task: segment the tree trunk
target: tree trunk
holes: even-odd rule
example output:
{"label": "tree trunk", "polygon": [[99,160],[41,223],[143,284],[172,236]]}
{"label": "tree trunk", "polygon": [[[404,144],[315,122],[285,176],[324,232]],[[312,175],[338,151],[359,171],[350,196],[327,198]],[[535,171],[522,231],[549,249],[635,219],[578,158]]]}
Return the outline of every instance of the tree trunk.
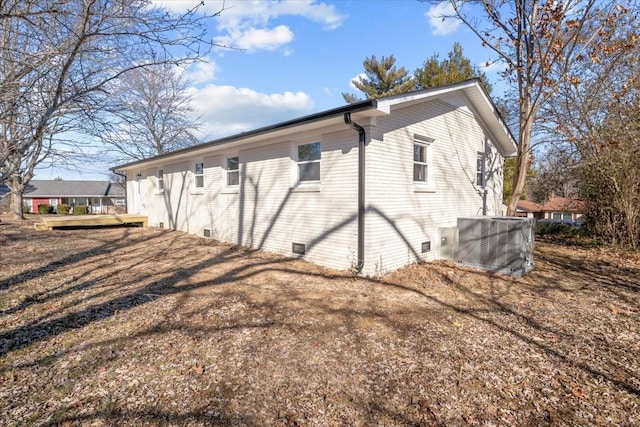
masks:
{"label": "tree trunk", "polygon": [[15,219],[24,219],[23,208],[23,199],[24,185],[19,178],[9,178],[6,183],[9,188],[11,192],[10,197],[10,211]]}
{"label": "tree trunk", "polygon": [[531,149],[531,133],[534,119],[534,115],[529,104],[524,103],[522,107],[521,117],[524,117],[520,127],[520,135],[513,181],[513,190],[507,206],[507,216],[516,216],[517,210],[517,204],[520,200],[523,193],[526,182],[528,167],[530,161]]}

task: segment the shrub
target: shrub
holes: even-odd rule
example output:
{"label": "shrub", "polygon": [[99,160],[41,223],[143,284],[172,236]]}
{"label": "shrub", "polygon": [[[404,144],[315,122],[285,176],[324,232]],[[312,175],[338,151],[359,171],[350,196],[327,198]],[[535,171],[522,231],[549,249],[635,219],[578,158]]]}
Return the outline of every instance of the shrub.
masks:
{"label": "shrub", "polygon": [[69,205],[65,204],[58,204],[57,209],[57,214],[61,215],[65,215],[69,213],[70,207]]}
{"label": "shrub", "polygon": [[74,206],[73,211],[73,215],[83,215],[87,213],[87,207],[83,205],[77,205],[79,206]]}
{"label": "shrub", "polygon": [[38,213],[41,214],[52,214],[54,211],[54,207],[48,204],[41,204],[39,205],[38,206]]}

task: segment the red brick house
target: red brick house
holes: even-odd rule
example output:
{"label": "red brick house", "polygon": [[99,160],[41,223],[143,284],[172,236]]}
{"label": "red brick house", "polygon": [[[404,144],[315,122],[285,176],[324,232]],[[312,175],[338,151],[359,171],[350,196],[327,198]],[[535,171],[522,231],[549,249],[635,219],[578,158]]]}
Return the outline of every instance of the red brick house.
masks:
{"label": "red brick house", "polygon": [[540,204],[526,200],[519,201],[517,207],[517,216],[540,219],[546,219],[560,221],[574,221],[578,219],[583,215],[584,209],[584,202],[578,199],[558,197],[553,196],[544,204]]}
{"label": "red brick house", "polygon": [[[59,204],[65,204],[71,206],[88,206],[88,213],[124,213],[126,204],[124,190],[120,185],[104,181],[38,180],[31,180],[25,189],[23,196],[24,213],[38,213],[38,206],[47,204],[54,207],[54,211]],[[0,189],[0,198],[8,198],[9,190],[3,185]]]}

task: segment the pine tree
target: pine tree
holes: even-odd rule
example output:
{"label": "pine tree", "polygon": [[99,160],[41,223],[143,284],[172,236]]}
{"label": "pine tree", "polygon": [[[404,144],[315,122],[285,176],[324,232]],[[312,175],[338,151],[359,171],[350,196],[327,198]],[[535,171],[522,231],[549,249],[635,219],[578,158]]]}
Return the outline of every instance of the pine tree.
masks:
{"label": "pine tree", "polygon": [[489,94],[492,86],[488,83],[486,75],[473,66],[470,60],[464,55],[462,46],[457,42],[453,44],[453,50],[448,53],[447,59],[439,60],[439,56],[435,54],[423,63],[422,67],[415,70],[414,74],[415,84],[417,89],[423,89],[457,83],[466,80],[474,78],[480,78],[481,83]]}
{"label": "pine tree", "polygon": [[[366,95],[366,99],[379,98],[385,96],[409,92],[415,88],[415,86],[412,78],[404,67],[396,68],[395,64],[396,58],[392,55],[387,57],[383,56],[379,61],[374,54],[370,58],[366,58],[363,63],[365,71],[366,77],[358,80],[353,80],[354,86]],[[342,93],[346,102],[353,103],[361,100],[355,94]]]}

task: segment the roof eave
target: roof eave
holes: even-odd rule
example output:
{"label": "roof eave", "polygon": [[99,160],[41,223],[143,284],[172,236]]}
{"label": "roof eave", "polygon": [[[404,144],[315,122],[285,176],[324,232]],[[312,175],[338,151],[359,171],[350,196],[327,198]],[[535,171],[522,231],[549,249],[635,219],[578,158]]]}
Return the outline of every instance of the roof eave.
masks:
{"label": "roof eave", "polygon": [[373,99],[363,101],[309,115],[267,126],[221,138],[182,149],[120,165],[110,168],[111,171],[126,170],[139,165],[154,162],[169,157],[174,157],[189,154],[194,154],[200,151],[205,151],[213,147],[259,136],[271,133],[278,130],[292,129],[305,124],[309,124],[327,119],[332,117],[341,116],[347,112],[353,113],[365,110],[373,109],[377,108],[377,100]]}

